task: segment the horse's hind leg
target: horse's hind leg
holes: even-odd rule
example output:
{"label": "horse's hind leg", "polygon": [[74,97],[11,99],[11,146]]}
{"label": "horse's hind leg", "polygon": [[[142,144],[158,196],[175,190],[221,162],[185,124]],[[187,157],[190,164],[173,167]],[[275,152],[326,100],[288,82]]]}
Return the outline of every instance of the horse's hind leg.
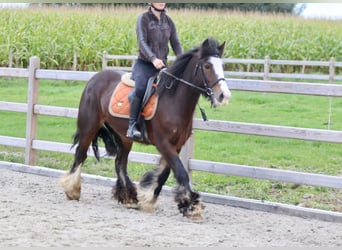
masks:
{"label": "horse's hind leg", "polygon": [[63,188],[66,195],[68,199],[73,200],[79,200],[81,191],[81,167],[84,161],[86,160],[87,156],[87,151],[89,146],[91,142],[91,140],[86,140],[81,138],[78,146],[77,146],[74,158],[74,162],[71,169],[60,179],[60,184]]}
{"label": "horse's hind leg", "polygon": [[130,150],[132,146],[132,141],[127,141],[127,139],[124,143],[120,142],[121,143],[120,150],[118,150],[117,155],[115,161],[115,168],[117,176],[117,181],[115,185],[112,190],[113,198],[114,198],[129,208],[136,208],[138,200],[137,199],[137,193],[135,185],[130,179],[128,175],[127,169],[128,155]]}
{"label": "horse's hind leg", "polygon": [[74,161],[72,167],[60,180],[60,184],[64,190],[66,195],[69,200],[79,200],[81,193],[81,168],[83,164],[87,157],[87,151],[93,139],[96,135],[100,125],[95,124],[96,119],[91,119],[93,122],[93,124],[89,123],[85,126],[79,123],[77,132],[74,137],[74,145],[78,143],[74,157]]}
{"label": "horse's hind leg", "polygon": [[153,170],[146,172],[142,178],[139,184],[138,189],[138,204],[139,208],[140,208],[146,212],[154,212],[156,204],[157,199],[161,191],[163,186],[168,178],[171,170],[167,165],[166,161],[162,158],[159,167]]}

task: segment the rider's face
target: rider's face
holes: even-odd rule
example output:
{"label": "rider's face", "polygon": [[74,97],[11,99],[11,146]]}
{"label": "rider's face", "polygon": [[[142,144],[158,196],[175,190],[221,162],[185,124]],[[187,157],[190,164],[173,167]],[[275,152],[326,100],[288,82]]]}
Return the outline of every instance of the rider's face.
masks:
{"label": "rider's face", "polygon": [[163,10],[165,8],[166,4],[167,3],[152,3],[152,4],[156,9]]}

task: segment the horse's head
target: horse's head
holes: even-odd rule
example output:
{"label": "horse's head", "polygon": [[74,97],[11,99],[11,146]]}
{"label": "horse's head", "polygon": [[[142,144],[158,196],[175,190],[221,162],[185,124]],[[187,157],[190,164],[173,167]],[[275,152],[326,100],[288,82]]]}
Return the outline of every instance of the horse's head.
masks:
{"label": "horse's head", "polygon": [[207,38],[202,44],[199,51],[200,55],[200,60],[197,65],[196,74],[200,73],[200,77],[202,77],[203,83],[206,90],[204,94],[206,96],[210,99],[214,107],[222,105],[226,105],[231,97],[231,93],[228,87],[226,80],[224,76],[223,63],[221,59],[225,46],[225,42],[219,45],[218,41],[212,38]]}

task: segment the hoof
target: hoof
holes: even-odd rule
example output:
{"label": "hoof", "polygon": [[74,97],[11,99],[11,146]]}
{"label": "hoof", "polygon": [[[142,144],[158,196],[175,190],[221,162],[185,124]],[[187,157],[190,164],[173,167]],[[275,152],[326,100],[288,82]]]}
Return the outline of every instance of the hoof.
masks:
{"label": "hoof", "polygon": [[143,211],[143,212],[150,213],[154,213],[156,209],[156,203],[157,199],[154,199],[154,200],[146,202],[147,201],[143,202],[142,203],[139,199],[138,205],[139,209]]}
{"label": "hoof", "polygon": [[129,188],[125,188],[121,186],[121,185],[117,183],[117,185],[113,186],[112,191],[112,197],[122,204],[128,208],[137,209],[138,207],[138,203],[136,189],[134,185],[133,185]]}
{"label": "hoof", "polygon": [[192,222],[199,223],[200,223],[204,220],[203,219],[202,215],[190,215],[186,217]]}
{"label": "hoof", "polygon": [[79,200],[81,195],[81,183],[80,172],[77,172],[73,174],[68,173],[63,176],[60,180],[59,183],[62,188],[63,188],[66,195],[67,199],[72,200]]}
{"label": "hoof", "polygon": [[199,193],[191,191],[186,190],[184,187],[179,186],[176,190],[176,195],[175,200],[178,204],[178,208],[181,213],[186,217],[195,222],[199,222],[203,220],[201,214],[205,207],[201,204],[200,197]]}
{"label": "hoof", "polygon": [[81,186],[75,185],[71,185],[63,180],[62,181],[61,179],[60,184],[63,188],[66,196],[68,200],[79,200],[81,195]]}
{"label": "hoof", "polygon": [[65,192],[65,194],[68,200],[79,200],[81,195],[80,194],[80,189],[78,190],[76,190],[72,192]]}
{"label": "hoof", "polygon": [[139,209],[139,205],[135,202],[131,201],[133,202],[129,202],[125,204],[122,204],[128,209]]}
{"label": "hoof", "polygon": [[140,186],[139,184],[137,191],[138,195],[137,196],[139,209],[147,213],[154,213],[156,209],[157,204],[157,197],[155,197],[154,192],[154,186],[146,188]]}
{"label": "hoof", "polygon": [[203,221],[202,212],[204,210],[204,206],[201,204],[197,204],[193,206],[192,205],[189,209],[188,207],[188,211],[184,212],[183,215],[193,222],[198,222],[198,223]]}

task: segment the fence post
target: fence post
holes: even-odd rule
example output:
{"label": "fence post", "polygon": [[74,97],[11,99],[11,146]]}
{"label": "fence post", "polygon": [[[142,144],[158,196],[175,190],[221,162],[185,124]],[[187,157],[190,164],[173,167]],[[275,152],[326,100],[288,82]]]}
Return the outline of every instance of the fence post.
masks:
{"label": "fence post", "polygon": [[334,83],[335,71],[335,62],[336,62],[335,58],[331,58],[329,64],[329,83],[332,84]]}
{"label": "fence post", "polygon": [[[331,58],[330,60],[329,67],[329,84],[333,84],[334,83],[335,71],[335,58]],[[332,98],[333,97],[329,96],[329,104],[328,121],[328,128],[330,131],[331,127],[331,123],[332,107]]]}
{"label": "fence post", "polygon": [[74,51],[73,56],[73,70],[76,71],[77,71],[77,55],[76,51]]}
{"label": "fence post", "polygon": [[265,57],[264,70],[264,78],[262,79],[267,80],[269,79],[270,67],[270,57],[268,56]]}
{"label": "fence post", "polygon": [[38,96],[39,80],[35,76],[36,71],[40,66],[40,59],[36,56],[30,58],[29,65],[28,91],[27,110],[26,133],[26,137],[25,160],[25,165],[34,165],[36,158],[36,152],[32,147],[32,143],[35,138],[36,140],[37,124],[37,116],[34,112],[34,107],[38,102]]}
{"label": "fence post", "polygon": [[[10,49],[9,54],[8,61],[9,59],[8,64],[8,68],[12,68],[13,64],[13,53],[12,49]],[[13,78],[9,77],[8,80],[11,80]]]}
{"label": "fence post", "polygon": [[191,135],[189,138],[183,146],[179,155],[180,158],[183,164],[186,171],[188,172],[190,180],[190,184],[192,181],[192,177],[191,170],[189,164],[189,160],[194,157],[194,135],[193,131]]}
{"label": "fence post", "polygon": [[102,59],[102,70],[105,70],[107,67],[107,62],[108,64],[107,57],[108,53],[105,51],[104,51]]}
{"label": "fence post", "polygon": [[[301,73],[304,74],[305,74],[305,70],[306,66],[305,63],[303,63]],[[304,61],[306,61],[305,59]]]}
{"label": "fence post", "polygon": [[8,67],[11,68],[12,68],[13,64],[13,53],[12,49],[10,49],[9,54],[9,60]]}

